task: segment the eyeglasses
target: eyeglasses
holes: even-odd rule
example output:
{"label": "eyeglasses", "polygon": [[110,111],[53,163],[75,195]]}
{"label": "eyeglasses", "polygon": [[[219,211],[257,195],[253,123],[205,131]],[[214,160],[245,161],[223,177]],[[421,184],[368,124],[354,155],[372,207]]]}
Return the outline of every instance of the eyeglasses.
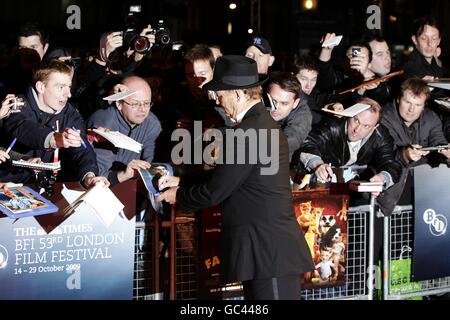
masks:
{"label": "eyeglasses", "polygon": [[152,107],[153,103],[153,101],[141,102],[135,102],[131,103],[124,100],[123,101],[124,103],[130,106],[133,110],[137,110],[139,107],[143,107],[143,109],[148,110]]}

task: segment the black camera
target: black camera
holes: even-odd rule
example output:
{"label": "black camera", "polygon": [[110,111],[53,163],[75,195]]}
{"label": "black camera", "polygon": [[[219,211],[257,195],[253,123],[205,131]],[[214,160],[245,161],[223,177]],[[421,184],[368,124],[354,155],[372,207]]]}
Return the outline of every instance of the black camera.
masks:
{"label": "black camera", "polygon": [[134,29],[128,29],[122,33],[123,39],[123,45],[126,49],[130,48],[141,54],[144,54],[150,51],[151,47],[151,44],[148,38],[144,36],[141,36],[139,32],[138,32]]}
{"label": "black camera", "polygon": [[361,48],[359,47],[354,47],[356,48],[352,48],[352,58],[354,58],[361,54]]}
{"label": "black camera", "polygon": [[[151,44],[148,38],[145,36],[140,35],[140,33],[133,28],[129,28],[122,33],[123,39],[123,46],[126,48],[130,48],[141,54],[145,54],[151,50]],[[163,20],[159,20],[156,26],[153,31],[153,34],[155,34],[155,45],[165,45],[169,44],[171,40],[170,35],[170,31],[166,26]]]}
{"label": "black camera", "polygon": [[[131,5],[129,9],[125,23],[125,31],[122,32],[123,42],[123,47],[126,49],[130,48],[141,54],[145,54],[149,52],[151,48],[151,44],[148,38],[145,36],[140,35],[142,29],[142,9],[140,5]],[[166,45],[170,43],[170,33],[163,20],[158,20],[158,22],[154,28],[152,33],[155,34],[155,45]]]}
{"label": "black camera", "polygon": [[154,27],[155,36],[155,40],[156,44],[162,45],[166,45],[170,43],[171,42],[170,33],[169,29],[167,27],[164,22],[164,20],[158,20],[158,22],[155,28]]}
{"label": "black camera", "polygon": [[24,98],[20,97],[15,97],[13,101],[14,101],[11,107],[12,110],[21,110],[25,105],[26,104]]}
{"label": "black camera", "polygon": [[134,50],[139,53],[144,54],[150,51],[151,46],[150,42],[147,37],[140,35],[140,25],[141,5],[131,5],[129,9],[125,22],[125,27],[122,33],[123,41],[123,48],[126,50],[130,48]]}
{"label": "black camera", "polygon": [[81,57],[72,57],[69,59],[64,61],[66,64],[74,68],[78,68],[80,66],[81,62]]}

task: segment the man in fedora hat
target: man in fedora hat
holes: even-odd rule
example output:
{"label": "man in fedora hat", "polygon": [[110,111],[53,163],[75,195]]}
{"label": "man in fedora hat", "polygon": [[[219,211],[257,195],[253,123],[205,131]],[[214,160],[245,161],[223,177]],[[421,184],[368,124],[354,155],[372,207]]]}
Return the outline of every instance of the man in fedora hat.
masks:
{"label": "man in fedora hat", "polygon": [[[159,201],[175,202],[185,211],[192,211],[221,204],[222,212],[222,239],[221,274],[224,284],[239,281],[243,283],[245,298],[253,300],[300,299],[300,290],[299,275],[313,269],[312,260],[303,235],[295,219],[289,182],[289,156],[287,140],[261,101],[262,89],[260,85],[267,79],[259,77],[255,60],[242,56],[223,56],[217,60],[212,80],[204,85],[205,90],[215,91],[217,97],[216,102],[224,108],[225,112],[236,124],[233,128],[227,130],[226,135],[242,132],[247,133],[256,132],[255,139],[243,139],[232,145],[226,145],[223,154],[227,155],[231,148],[235,159],[243,152],[248,155],[244,164],[229,163],[219,164],[205,183],[191,186],[184,185],[182,179],[180,185],[172,188],[181,180],[162,178],[160,188],[172,187],[161,194]],[[278,151],[269,158],[278,165],[276,172],[267,173],[262,170],[268,166],[260,155],[266,151],[274,149],[269,144],[279,145]],[[248,153],[255,144],[259,146],[259,155]],[[256,161],[249,161],[254,156]]]}

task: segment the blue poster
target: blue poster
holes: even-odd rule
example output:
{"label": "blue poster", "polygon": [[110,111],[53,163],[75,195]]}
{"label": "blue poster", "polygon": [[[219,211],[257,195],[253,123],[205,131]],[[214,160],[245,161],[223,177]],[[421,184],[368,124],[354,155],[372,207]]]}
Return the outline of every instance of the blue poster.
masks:
{"label": "blue poster", "polygon": [[0,217],[0,299],[56,299],[60,300],[99,299],[132,299],[133,289],[135,218],[129,219],[121,215],[117,216],[112,224],[108,228],[88,206],[79,209],[68,218],[60,219],[60,223],[53,223],[61,214],[21,218],[14,220],[2,215]]}
{"label": "blue poster", "polygon": [[413,257],[413,264],[412,277],[414,281],[418,281],[429,280],[443,277],[450,276],[450,255],[449,251],[450,241],[450,235],[448,229],[448,224],[450,220],[450,168],[444,165],[437,168],[432,168],[427,165],[414,168],[415,204],[414,203],[415,213],[414,244]]}

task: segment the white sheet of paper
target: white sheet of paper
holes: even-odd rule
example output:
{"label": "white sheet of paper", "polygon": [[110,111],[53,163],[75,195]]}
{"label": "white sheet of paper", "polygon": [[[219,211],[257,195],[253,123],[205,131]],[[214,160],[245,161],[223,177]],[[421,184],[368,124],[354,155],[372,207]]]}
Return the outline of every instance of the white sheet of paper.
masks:
{"label": "white sheet of paper", "polygon": [[13,160],[12,163],[13,166],[17,166],[27,168],[39,170],[59,170],[61,169],[61,165],[60,161],[51,163],[34,163],[22,160]]}
{"label": "white sheet of paper", "polygon": [[72,190],[69,189],[64,185],[61,193],[69,204],[71,204],[82,196],[84,201],[75,209],[75,213],[85,209],[87,207],[94,211],[103,223],[108,227],[112,224],[117,217],[119,213],[123,210],[124,206],[109,188],[104,188],[103,185],[99,184],[85,192]]}
{"label": "white sheet of paper", "polygon": [[370,106],[371,105],[358,103],[348,108],[343,111],[336,111],[324,108],[320,109],[326,112],[341,116],[349,117],[353,117],[358,114],[370,108]]}
{"label": "white sheet of paper", "polygon": [[65,199],[69,204],[71,204],[81,196],[84,192],[83,191],[79,191],[68,189],[63,183],[63,188],[61,192],[61,193]]}
{"label": "white sheet of paper", "polygon": [[112,143],[115,147],[125,149],[132,151],[136,153],[140,153],[142,149],[142,144],[127,136],[117,131],[112,131],[104,132],[97,129],[93,129],[94,132]]}
{"label": "white sheet of paper", "polygon": [[86,195],[84,199],[87,204],[93,209],[108,228],[112,224],[120,212],[123,210],[124,206],[120,201],[109,188],[106,188],[100,184],[98,184],[89,190]]}
{"label": "white sheet of paper", "polygon": [[438,104],[443,106],[447,108],[450,108],[450,101],[443,100],[441,99],[435,99],[434,101]]}
{"label": "white sheet of paper", "polygon": [[427,86],[435,87],[433,88],[438,88],[448,90],[450,90],[450,82],[431,82],[427,84],[429,85]]}
{"label": "white sheet of paper", "polygon": [[[68,189],[63,183],[63,188],[61,192],[61,193],[65,199],[69,204],[70,205],[72,204],[86,192]],[[76,213],[83,212],[81,211],[88,210],[93,210],[88,207],[86,203],[83,202],[77,206],[74,211]]]}
{"label": "white sheet of paper", "polygon": [[341,35],[327,40],[322,43],[322,47],[326,47],[337,46],[339,45],[343,38],[343,36]]}
{"label": "white sheet of paper", "polygon": [[123,91],[103,98],[103,100],[109,101],[114,102],[112,101],[117,101],[125,99],[135,94],[137,92],[133,91]]}

